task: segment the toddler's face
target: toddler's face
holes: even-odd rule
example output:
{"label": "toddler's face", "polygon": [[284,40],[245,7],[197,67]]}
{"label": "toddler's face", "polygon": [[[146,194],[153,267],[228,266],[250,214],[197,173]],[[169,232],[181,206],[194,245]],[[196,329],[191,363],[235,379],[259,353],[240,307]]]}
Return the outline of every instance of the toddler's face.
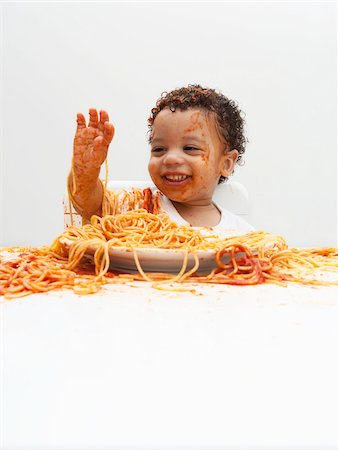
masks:
{"label": "toddler's face", "polygon": [[172,201],[194,205],[202,205],[210,203],[215,188],[221,175],[226,176],[231,174],[238,155],[236,150],[225,152],[226,144],[221,139],[217,131],[214,117],[199,109],[189,109],[185,111],[177,110],[173,112],[167,108],[160,112],[154,120],[151,147],[151,154],[148,167],[151,178],[158,189]]}

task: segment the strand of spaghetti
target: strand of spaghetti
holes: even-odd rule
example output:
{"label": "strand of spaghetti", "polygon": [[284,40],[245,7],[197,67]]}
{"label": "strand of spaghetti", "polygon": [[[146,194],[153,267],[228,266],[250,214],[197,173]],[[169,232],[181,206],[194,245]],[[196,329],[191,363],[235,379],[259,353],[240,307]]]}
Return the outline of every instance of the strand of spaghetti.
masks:
{"label": "strand of spaghetti", "polygon": [[[106,215],[106,211],[104,211],[105,201],[105,200],[107,196],[107,188],[109,172],[108,169],[108,159],[107,156],[104,162],[105,166],[105,179],[103,183],[101,180],[102,186],[102,194],[101,207],[102,215]],[[105,208],[106,210],[106,207]]]}
{"label": "strand of spaghetti", "polygon": [[195,251],[192,251],[192,254],[194,258],[194,266],[187,272],[183,275],[182,276],[179,280],[181,282],[187,279],[198,270],[199,266],[199,259]]}
{"label": "strand of spaghetti", "polygon": [[[164,281],[160,282],[157,282],[153,283],[152,287],[158,290],[168,291],[175,292],[187,292],[196,293],[196,289],[189,289],[173,286],[175,287],[169,286],[163,286],[164,282]],[[184,274],[180,279],[175,281],[182,283],[198,270],[199,266],[199,260],[197,255],[194,251],[193,254],[195,260],[195,263],[191,270]],[[170,282],[174,282],[171,280],[167,281]]]}
{"label": "strand of spaghetti", "polygon": [[107,191],[108,175],[108,160],[106,156],[105,163],[105,176],[104,189],[104,193],[103,193],[105,196],[106,189]]}
{"label": "strand of spaghetti", "polygon": [[82,240],[78,242],[76,242],[70,247],[68,261],[67,269],[71,270],[75,268],[79,264],[81,260],[85,255],[87,251],[90,246],[94,246],[96,245],[101,246],[102,241],[99,240],[95,238],[94,239]]}
{"label": "strand of spaghetti", "polygon": [[184,253],[183,261],[181,269],[179,273],[171,279],[163,280],[164,281],[154,283],[154,285],[158,284],[159,283],[164,284],[169,283],[180,282],[186,270],[188,261],[188,254],[189,256],[188,250],[185,250]]}
{"label": "strand of spaghetti", "polygon": [[71,168],[71,173],[73,184],[73,190],[72,195],[69,188],[69,178],[67,181],[68,201],[68,206],[70,214],[71,225],[73,226],[74,225],[73,212],[73,208],[71,198],[75,195],[76,189],[76,183],[74,173],[74,156],[72,157]]}
{"label": "strand of spaghetti", "polygon": [[96,273],[98,277],[98,278],[102,278],[107,272],[109,268],[110,263],[109,250],[109,242],[105,243],[100,246],[95,253],[94,258]]}
{"label": "strand of spaghetti", "polygon": [[146,275],[141,266],[139,260],[136,249],[133,246],[133,253],[135,264],[139,273],[140,273],[142,277],[145,281],[152,282],[153,280],[149,277]]}
{"label": "strand of spaghetti", "polygon": [[[155,282],[154,285],[169,283],[172,283],[180,280],[184,274],[187,266],[188,256],[188,250],[185,250],[184,253],[183,261],[181,269],[177,275],[169,279],[158,281],[160,282]],[[135,264],[139,272],[143,278],[147,281],[154,282],[151,278],[146,275],[142,268],[135,248],[133,248],[133,253]]]}

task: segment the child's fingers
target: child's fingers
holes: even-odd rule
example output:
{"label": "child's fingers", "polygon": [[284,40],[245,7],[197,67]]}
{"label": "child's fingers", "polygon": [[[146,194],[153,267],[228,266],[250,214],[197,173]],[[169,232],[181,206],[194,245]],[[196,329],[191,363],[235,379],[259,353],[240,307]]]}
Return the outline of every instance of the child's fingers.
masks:
{"label": "child's fingers", "polygon": [[98,118],[98,114],[96,109],[92,108],[89,109],[89,114],[90,118],[88,126],[91,127],[98,128],[98,123],[99,125]]}
{"label": "child's fingers", "polygon": [[109,117],[108,113],[104,110],[101,110],[100,113],[100,121],[102,125],[103,126],[105,122],[109,122]]}
{"label": "child's fingers", "polygon": [[86,127],[86,123],[85,118],[82,113],[78,113],[77,116],[77,129],[81,129]]}
{"label": "child's fingers", "polygon": [[107,122],[105,122],[104,125],[103,135],[105,139],[108,143],[108,144],[112,141],[114,134],[115,130],[113,125],[111,123]]}

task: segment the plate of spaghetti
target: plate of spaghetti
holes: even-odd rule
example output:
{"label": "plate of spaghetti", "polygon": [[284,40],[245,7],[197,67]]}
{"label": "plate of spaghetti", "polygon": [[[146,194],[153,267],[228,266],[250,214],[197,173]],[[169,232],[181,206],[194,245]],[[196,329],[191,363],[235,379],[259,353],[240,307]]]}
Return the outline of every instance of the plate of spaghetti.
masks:
{"label": "plate of spaghetti", "polygon": [[194,292],[190,287],[184,288],[182,283],[199,283],[224,284],[243,286],[267,283],[280,284],[284,286],[288,283],[299,283],[312,286],[337,286],[338,249],[334,247],[314,248],[289,248],[283,237],[262,231],[254,231],[241,235],[223,236],[213,235],[211,229],[202,230],[178,225],[172,222],[166,214],[155,215],[144,210],[137,210],[124,213],[101,217],[92,216],[91,223],[80,227],[71,225],[48,246],[40,247],[13,247],[0,249],[0,296],[10,299],[58,289],[72,289],[77,295],[85,295],[95,293],[106,283],[123,283],[135,281],[149,281],[152,288],[171,291]]}
{"label": "plate of spaghetti", "polygon": [[[153,214],[143,209],[139,209],[113,215],[92,216],[90,223],[81,227],[73,226],[68,227],[55,241],[51,247],[57,254],[67,256],[70,270],[77,267],[80,262],[85,260],[94,265],[97,273],[105,273],[109,270],[131,273],[135,272],[168,273],[179,273],[186,278],[194,273],[199,274],[210,273],[217,265],[217,253],[226,245],[240,244],[244,242],[249,245],[255,255],[260,249],[275,248],[283,248],[285,243],[283,239],[257,232],[239,235],[232,231],[228,230],[220,236],[214,233],[212,229],[204,227],[196,228],[190,226],[178,225],[165,213]],[[229,253],[224,253],[220,262],[225,265],[230,261],[231,257]],[[237,258],[245,255],[240,249],[235,252]]]}
{"label": "plate of spaghetti", "polygon": [[180,226],[171,221],[167,214],[152,214],[142,209],[130,211],[124,214],[110,215],[102,217],[92,216],[91,223],[82,227],[68,227],[55,244],[59,253],[63,246],[64,251],[68,253],[70,262],[74,261],[75,265],[83,258],[94,262],[96,266],[106,267],[110,269],[125,272],[139,272],[143,270],[147,272],[178,273],[184,266],[184,270],[201,273],[209,273],[216,265],[215,256],[221,245],[221,241],[218,235],[213,234],[210,229],[198,229],[187,226]]}
{"label": "plate of spaghetti", "polygon": [[[196,264],[196,259],[198,259],[198,273],[209,273],[216,265],[215,258],[216,250],[203,250],[189,251],[182,249],[167,249],[151,247],[112,247],[108,249],[109,261],[109,269],[126,273],[140,272],[141,267],[145,272],[172,273],[178,273],[184,264],[186,270],[191,270]],[[96,253],[102,244],[98,243],[97,245],[94,244],[88,247],[85,254],[88,263],[94,263]],[[71,249],[73,244],[70,240],[64,239],[60,241]]]}

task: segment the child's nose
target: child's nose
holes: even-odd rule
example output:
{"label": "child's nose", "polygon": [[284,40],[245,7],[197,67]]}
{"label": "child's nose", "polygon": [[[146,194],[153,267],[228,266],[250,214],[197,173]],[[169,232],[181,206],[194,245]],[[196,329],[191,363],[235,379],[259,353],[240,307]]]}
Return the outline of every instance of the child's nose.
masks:
{"label": "child's nose", "polygon": [[184,155],[182,151],[178,149],[169,149],[166,153],[163,162],[167,165],[178,165],[183,163],[184,161]]}

